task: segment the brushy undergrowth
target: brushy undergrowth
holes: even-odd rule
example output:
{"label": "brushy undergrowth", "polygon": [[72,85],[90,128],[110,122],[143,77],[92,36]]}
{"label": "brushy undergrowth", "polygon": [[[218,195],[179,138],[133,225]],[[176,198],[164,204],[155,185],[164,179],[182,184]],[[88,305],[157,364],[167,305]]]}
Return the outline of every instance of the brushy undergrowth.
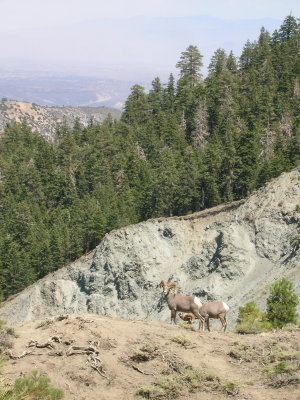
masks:
{"label": "brushy undergrowth", "polygon": [[248,322],[238,323],[235,328],[235,332],[241,334],[257,334],[270,331],[272,328],[271,324],[267,321],[255,321],[253,322]]}
{"label": "brushy undergrowth", "polygon": [[238,386],[232,382],[222,383],[219,377],[215,375],[201,372],[192,368],[187,368],[182,374],[174,373],[163,375],[157,378],[153,384],[148,386],[142,387],[137,391],[136,396],[138,398],[157,400],[162,399],[168,400],[186,397],[187,399],[189,395],[197,393],[210,392],[223,393],[229,395],[235,395],[238,391]]}
{"label": "brushy undergrowth", "polygon": [[143,343],[138,349],[134,349],[133,354],[129,357],[132,361],[139,362],[145,362],[153,359],[157,356],[158,352],[158,346],[150,344],[151,343]]}

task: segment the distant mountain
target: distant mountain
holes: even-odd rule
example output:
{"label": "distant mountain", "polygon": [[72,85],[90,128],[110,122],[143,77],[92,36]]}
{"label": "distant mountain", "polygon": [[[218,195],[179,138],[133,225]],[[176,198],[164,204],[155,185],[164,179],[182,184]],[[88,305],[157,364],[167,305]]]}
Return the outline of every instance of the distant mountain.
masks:
{"label": "distant mountain", "polygon": [[53,141],[55,136],[55,129],[57,124],[66,120],[68,124],[73,125],[76,119],[79,119],[83,125],[87,125],[92,117],[95,122],[101,122],[110,114],[117,120],[120,116],[121,112],[116,109],[108,107],[50,107],[38,105],[34,103],[15,101],[11,101],[2,99],[0,103],[0,135],[7,123],[14,121],[21,122],[25,117],[32,129],[42,134],[48,141]]}

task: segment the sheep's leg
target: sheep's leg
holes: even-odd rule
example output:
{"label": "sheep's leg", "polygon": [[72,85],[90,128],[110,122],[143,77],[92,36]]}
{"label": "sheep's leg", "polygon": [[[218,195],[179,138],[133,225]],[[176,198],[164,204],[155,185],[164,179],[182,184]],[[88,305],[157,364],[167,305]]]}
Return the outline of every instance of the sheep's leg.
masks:
{"label": "sheep's leg", "polygon": [[176,323],[176,310],[172,310],[171,313],[171,325],[173,320],[175,325]]}
{"label": "sheep's leg", "polygon": [[209,317],[207,317],[206,322],[207,328],[209,332],[210,330],[210,326]]}
{"label": "sheep's leg", "polygon": [[222,326],[221,331],[222,329],[225,333],[227,325],[226,316],[222,314],[218,316],[220,317],[219,318],[221,322]]}
{"label": "sheep's leg", "polygon": [[195,313],[195,315],[194,313],[195,317],[199,319],[199,330],[203,330],[204,331],[205,318],[199,313]]}
{"label": "sheep's leg", "polygon": [[203,319],[199,318],[199,328],[197,329],[202,330],[203,330]]}

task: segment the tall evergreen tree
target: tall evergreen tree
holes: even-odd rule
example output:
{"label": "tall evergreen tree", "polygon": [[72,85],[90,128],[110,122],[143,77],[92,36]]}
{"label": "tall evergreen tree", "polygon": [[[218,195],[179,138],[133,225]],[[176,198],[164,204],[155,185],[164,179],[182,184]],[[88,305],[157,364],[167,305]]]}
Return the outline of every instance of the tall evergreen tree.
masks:
{"label": "tall evergreen tree", "polygon": [[197,46],[191,45],[181,54],[180,61],[175,65],[180,71],[180,80],[183,81],[185,86],[194,87],[198,84],[202,76],[200,70],[203,65],[202,59],[203,57],[198,50]]}

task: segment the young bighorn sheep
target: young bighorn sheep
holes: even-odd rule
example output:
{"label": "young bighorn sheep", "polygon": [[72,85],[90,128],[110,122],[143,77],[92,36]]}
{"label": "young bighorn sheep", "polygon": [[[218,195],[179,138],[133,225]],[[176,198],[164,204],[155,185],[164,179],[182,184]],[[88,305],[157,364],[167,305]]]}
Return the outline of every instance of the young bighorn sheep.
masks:
{"label": "young bighorn sheep", "polygon": [[179,294],[170,292],[172,288],[174,288],[178,285],[174,282],[167,283],[165,280],[162,280],[159,286],[163,288],[163,293],[167,302],[168,306],[171,311],[171,324],[173,320],[176,325],[176,315],[177,311],[186,312],[192,313],[195,317],[199,319],[199,330],[200,326],[204,325],[206,318],[208,318],[208,314],[204,313],[200,314],[199,311],[202,306],[201,300],[195,296],[186,296]]}
{"label": "young bighorn sheep", "polygon": [[210,332],[209,319],[210,318],[218,319],[220,320],[222,324],[222,328],[221,329],[225,332],[227,326],[226,315],[229,310],[229,306],[225,303],[221,301],[210,301],[212,302],[203,303],[202,307],[201,307],[199,312],[203,315],[206,315],[204,319],[200,321],[201,329],[199,325],[199,329],[205,330],[204,322],[205,322],[208,329]]}
{"label": "young bighorn sheep", "polygon": [[195,322],[195,318],[196,319],[194,314],[188,313],[179,313],[179,316],[181,319],[189,324],[193,324]]}

